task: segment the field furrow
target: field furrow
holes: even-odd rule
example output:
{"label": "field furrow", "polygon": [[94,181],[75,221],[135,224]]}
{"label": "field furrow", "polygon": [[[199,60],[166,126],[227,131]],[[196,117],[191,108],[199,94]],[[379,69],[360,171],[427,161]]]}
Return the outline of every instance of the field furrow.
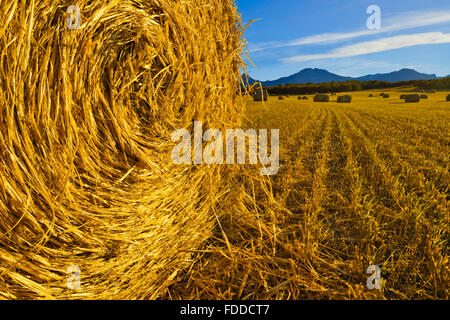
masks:
{"label": "field furrow", "polygon": [[[265,104],[265,115],[258,119],[261,126],[287,128],[280,141],[282,169],[279,175],[271,178],[274,190],[279,190],[277,199],[293,214],[280,227],[279,245],[287,256],[301,265],[307,260],[310,275],[321,275],[314,282],[315,288],[326,287],[330,290],[326,296],[334,298],[448,298],[447,288],[449,260],[448,246],[450,218],[449,199],[449,110],[441,103],[412,106],[396,101],[377,100],[376,104],[360,98],[361,100],[348,105],[287,100]],[[365,290],[366,269],[370,264],[382,267],[383,287],[382,291],[369,291]],[[307,295],[318,293],[306,290]],[[251,105],[253,112],[259,105]]]}

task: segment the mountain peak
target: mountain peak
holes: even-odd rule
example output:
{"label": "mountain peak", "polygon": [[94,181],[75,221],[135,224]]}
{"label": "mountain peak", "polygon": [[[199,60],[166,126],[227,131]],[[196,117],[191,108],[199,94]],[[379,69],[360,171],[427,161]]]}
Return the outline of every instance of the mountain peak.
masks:
{"label": "mountain peak", "polygon": [[306,68],[302,70],[299,73],[313,72],[330,73],[330,72],[324,69],[316,68]]}
{"label": "mountain peak", "polygon": [[315,83],[319,83],[335,81],[336,82],[350,80],[351,78],[347,77],[343,77],[336,74],[331,73],[327,70],[315,68],[306,68],[294,74],[287,77],[283,77],[277,80],[269,81],[262,82],[263,86],[273,86],[287,84]]}
{"label": "mountain peak", "polygon": [[430,74],[420,73],[414,69],[406,68],[401,69],[390,73],[380,74],[381,73],[376,74],[368,75],[361,77],[355,79],[357,80],[366,81],[375,80],[391,82],[395,82],[415,80],[424,80],[437,79],[437,76],[434,74]]}

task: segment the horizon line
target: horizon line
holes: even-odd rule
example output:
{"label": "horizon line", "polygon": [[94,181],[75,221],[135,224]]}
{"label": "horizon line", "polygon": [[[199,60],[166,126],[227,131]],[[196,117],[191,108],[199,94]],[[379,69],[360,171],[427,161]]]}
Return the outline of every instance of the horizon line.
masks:
{"label": "horizon line", "polygon": [[369,73],[356,76],[352,76],[344,75],[330,71],[328,69],[316,67],[306,67],[294,73],[271,80],[261,80],[253,78],[249,73],[245,72],[241,73],[241,76],[246,75],[250,77],[254,80],[260,82],[265,82],[274,81],[291,76],[297,73],[299,73],[305,70],[311,69],[312,70],[316,69],[317,70],[323,70],[338,76],[352,78],[357,79],[365,76],[374,75],[386,74],[396,72],[403,70],[412,70],[419,73],[430,75],[435,75],[437,79],[438,78],[445,78],[450,77],[450,73],[449,75],[442,75],[442,76],[435,73],[429,73],[421,72],[415,69],[406,67],[400,68],[400,69],[388,72],[380,73],[381,72],[373,73]]}

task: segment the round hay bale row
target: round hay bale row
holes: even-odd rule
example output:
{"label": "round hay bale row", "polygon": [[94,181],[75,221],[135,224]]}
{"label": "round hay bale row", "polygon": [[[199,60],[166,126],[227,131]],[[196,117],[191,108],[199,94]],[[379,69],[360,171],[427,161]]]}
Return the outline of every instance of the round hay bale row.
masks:
{"label": "round hay bale row", "polygon": [[324,94],[316,94],[314,98],[314,102],[329,102],[330,97],[328,95]]}
{"label": "round hay bale row", "polygon": [[[67,299],[156,299],[163,293],[177,274],[191,262],[192,251],[201,246],[215,228],[215,216],[221,214],[216,204],[226,205],[234,180],[234,166],[203,166],[175,165],[171,159],[171,152],[176,143],[170,140],[175,129],[186,128],[192,132],[192,119],[202,121],[206,126],[222,130],[231,126],[240,127],[245,101],[237,95],[242,43],[242,26],[235,7],[230,1],[212,0],[172,1],[167,0],[77,1],[82,13],[82,28],[77,30],[67,29],[67,1],[47,0],[28,2],[0,1],[0,46],[2,53],[0,68],[0,237],[0,299],[62,298]],[[68,270],[72,265],[80,270],[81,287],[75,291],[67,287]]]}
{"label": "round hay bale row", "polygon": [[352,99],[352,96],[348,95],[344,95],[342,96],[338,96],[337,101],[339,103],[351,103]]}
{"label": "round hay bale row", "polygon": [[404,99],[406,103],[415,103],[420,102],[420,95],[416,94],[408,94],[410,95],[405,95]]}

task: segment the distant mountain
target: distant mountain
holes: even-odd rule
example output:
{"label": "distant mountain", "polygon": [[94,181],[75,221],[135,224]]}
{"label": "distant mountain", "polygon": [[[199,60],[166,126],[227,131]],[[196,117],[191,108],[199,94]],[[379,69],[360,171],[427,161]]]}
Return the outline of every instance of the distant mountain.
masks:
{"label": "distant mountain", "polygon": [[375,80],[391,82],[395,82],[415,80],[424,80],[439,79],[435,74],[426,74],[417,72],[416,70],[404,68],[398,71],[393,72],[384,74],[374,74],[356,78],[356,80],[365,81]]}
{"label": "distant mountain", "polygon": [[257,80],[253,79],[253,78],[246,74],[241,74],[243,83],[247,86],[248,85],[252,86],[256,81],[257,83]]}
{"label": "distant mountain", "polygon": [[[261,81],[262,85],[267,87],[287,84],[324,83],[333,81],[338,82],[350,80],[366,81],[375,80],[393,82],[416,80],[422,80],[439,79],[435,74],[428,74],[420,73],[415,70],[405,68],[394,72],[382,74],[374,74],[363,76],[358,78],[341,76],[322,69],[316,69],[307,68],[295,74],[272,81]],[[258,81],[249,77],[248,82],[251,85]]]}
{"label": "distant mountain", "polygon": [[263,86],[274,86],[282,84],[291,84],[312,83],[316,84],[317,83],[329,82],[334,81],[336,82],[350,80],[353,78],[349,77],[345,77],[335,74],[331,73],[326,70],[320,69],[315,68],[315,69],[308,68],[290,76],[281,78],[273,81],[266,81],[262,82]]}

